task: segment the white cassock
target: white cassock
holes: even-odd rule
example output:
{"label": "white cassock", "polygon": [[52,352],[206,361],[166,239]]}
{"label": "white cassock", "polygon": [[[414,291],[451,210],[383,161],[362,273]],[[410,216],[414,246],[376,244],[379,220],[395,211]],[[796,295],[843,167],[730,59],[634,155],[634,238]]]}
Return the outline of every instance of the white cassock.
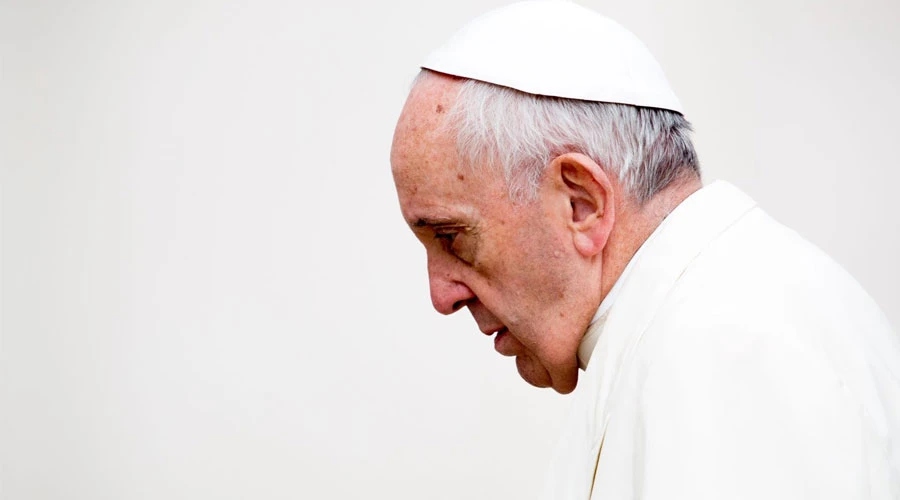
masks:
{"label": "white cassock", "polygon": [[581,374],[570,415],[550,471],[546,493],[547,499],[693,499],[900,499],[900,342],[881,311],[856,281],[825,254],[758,208],[753,200],[728,183],[716,182],[696,192],[677,207],[639,250],[603,304],[579,349],[579,361],[586,370]]}

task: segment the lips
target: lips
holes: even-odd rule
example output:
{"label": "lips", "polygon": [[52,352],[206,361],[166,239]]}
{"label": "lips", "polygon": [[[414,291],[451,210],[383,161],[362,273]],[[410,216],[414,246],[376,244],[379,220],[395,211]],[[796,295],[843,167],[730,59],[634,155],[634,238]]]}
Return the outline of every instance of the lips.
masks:
{"label": "lips", "polygon": [[496,351],[501,354],[505,356],[510,356],[515,355],[508,340],[510,338],[508,328],[504,327],[497,331],[497,334],[494,339],[494,346]]}
{"label": "lips", "polygon": [[501,324],[501,325],[481,329],[482,333],[488,336],[496,335],[494,338],[494,347],[497,352],[505,356],[516,356],[518,351],[516,339],[511,336],[507,327]]}
{"label": "lips", "polygon": [[507,329],[505,326],[501,325],[501,326],[484,329],[481,330],[485,335],[490,336],[496,333],[507,331]]}

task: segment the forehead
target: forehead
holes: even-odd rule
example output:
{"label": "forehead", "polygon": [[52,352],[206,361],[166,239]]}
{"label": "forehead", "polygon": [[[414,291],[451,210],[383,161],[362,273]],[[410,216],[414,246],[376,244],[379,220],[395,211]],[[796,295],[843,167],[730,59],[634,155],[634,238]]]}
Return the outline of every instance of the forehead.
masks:
{"label": "forehead", "polygon": [[461,80],[434,74],[420,80],[411,92],[396,127],[391,154],[392,171],[404,217],[412,224],[420,218],[445,218],[473,212],[485,198],[495,199],[502,187],[497,185],[500,176],[479,174],[459,162],[456,147],[456,135],[453,126],[447,123],[447,117],[454,104]]}
{"label": "forehead", "polygon": [[458,80],[436,75],[420,79],[410,93],[397,124],[395,131],[391,154],[392,171],[396,177],[421,176],[429,174],[431,170],[450,168],[456,168],[455,150],[451,128],[447,123],[447,114],[454,103],[459,87]]}

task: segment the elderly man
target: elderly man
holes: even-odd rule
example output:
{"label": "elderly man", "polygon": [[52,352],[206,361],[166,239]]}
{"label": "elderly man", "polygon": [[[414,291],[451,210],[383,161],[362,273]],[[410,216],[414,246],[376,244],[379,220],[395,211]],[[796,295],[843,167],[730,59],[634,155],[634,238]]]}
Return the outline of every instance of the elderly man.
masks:
{"label": "elderly man", "polygon": [[575,395],[576,400],[549,475],[547,498],[673,499],[724,498],[900,498],[900,347],[883,314],[857,283],[825,254],[771,218],[735,187],[720,181],[703,187],[687,120],[655,61],[635,37],[608,19],[570,3],[536,1],[506,6],[475,20],[429,57],[413,86],[395,132],[391,161],[403,217],[426,249],[432,303],[444,315],[467,307],[483,334],[495,334],[496,351],[515,358],[519,374],[531,384]]}

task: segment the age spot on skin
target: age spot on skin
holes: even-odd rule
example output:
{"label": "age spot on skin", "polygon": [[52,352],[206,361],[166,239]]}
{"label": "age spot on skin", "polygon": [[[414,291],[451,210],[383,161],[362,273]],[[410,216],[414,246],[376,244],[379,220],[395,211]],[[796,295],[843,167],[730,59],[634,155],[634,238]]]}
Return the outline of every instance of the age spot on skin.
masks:
{"label": "age spot on skin", "polygon": [[457,174],[457,179],[461,181],[463,181],[465,180],[465,176],[464,175],[460,173],[461,174]]}
{"label": "age spot on skin", "polygon": [[435,110],[438,114],[440,114],[444,112],[444,108],[441,104],[437,104]]}

